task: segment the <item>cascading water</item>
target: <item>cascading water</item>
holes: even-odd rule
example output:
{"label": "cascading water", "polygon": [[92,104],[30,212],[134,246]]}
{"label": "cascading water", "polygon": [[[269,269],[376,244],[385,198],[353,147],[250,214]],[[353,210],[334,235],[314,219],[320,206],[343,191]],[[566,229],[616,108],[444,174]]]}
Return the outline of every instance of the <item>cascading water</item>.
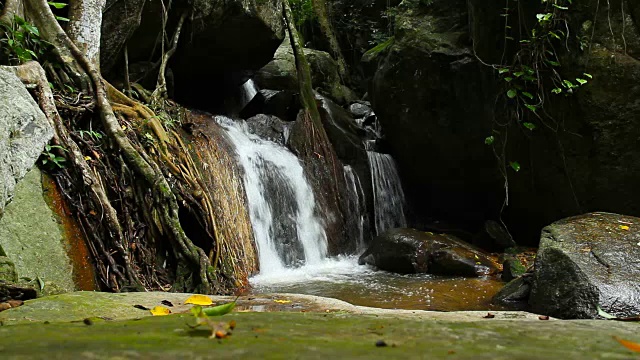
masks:
{"label": "cascading water", "polygon": [[345,181],[346,181],[348,197],[347,208],[347,229],[352,232],[353,238],[357,239],[357,244],[358,250],[364,250],[365,246],[364,237],[364,230],[366,209],[363,208],[365,202],[360,202],[364,197],[362,186],[358,177],[351,166],[348,165],[344,166]]}
{"label": "cascading water", "polygon": [[278,273],[289,267],[293,267],[304,264],[310,265],[320,263],[327,256],[327,239],[321,222],[315,215],[315,199],[311,188],[304,175],[302,167],[295,155],[282,146],[249,133],[245,123],[239,123],[225,117],[217,116],[216,120],[225,130],[236,151],[238,160],[244,171],[244,184],[247,195],[251,220],[258,249],[261,276]]}
{"label": "cascading water", "polygon": [[388,154],[384,154],[371,151],[367,151],[372,177],[372,181],[374,196],[375,230],[377,235],[388,229],[407,226],[404,210],[405,199],[400,180],[393,158]]}
{"label": "cascading water", "polygon": [[255,83],[251,78],[244,83],[241,88],[240,99],[240,108],[242,108],[248,104],[258,93],[258,89]]}

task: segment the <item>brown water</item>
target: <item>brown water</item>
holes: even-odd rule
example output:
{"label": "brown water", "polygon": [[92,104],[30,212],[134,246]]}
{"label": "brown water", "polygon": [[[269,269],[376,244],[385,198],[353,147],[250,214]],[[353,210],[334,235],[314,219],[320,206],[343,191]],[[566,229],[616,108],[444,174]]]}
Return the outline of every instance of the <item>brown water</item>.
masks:
{"label": "brown water", "polygon": [[474,310],[495,310],[500,309],[490,304],[490,300],[505,284],[497,279],[489,277],[479,278],[444,277],[425,274],[401,275],[376,270],[371,267],[358,265],[355,258],[328,259],[323,263],[268,275],[259,275],[251,279],[253,293],[296,293],[336,298],[357,305],[395,309],[413,309],[443,311]]}

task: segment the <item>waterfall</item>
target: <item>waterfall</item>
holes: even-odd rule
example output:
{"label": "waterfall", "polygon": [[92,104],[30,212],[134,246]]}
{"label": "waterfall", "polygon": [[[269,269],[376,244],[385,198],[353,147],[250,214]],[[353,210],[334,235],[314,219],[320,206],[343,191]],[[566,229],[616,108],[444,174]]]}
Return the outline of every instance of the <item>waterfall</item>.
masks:
{"label": "waterfall", "polygon": [[351,166],[347,165],[344,168],[345,179],[347,187],[348,200],[347,205],[347,229],[351,232],[352,238],[357,239],[357,246],[358,250],[362,250],[365,248],[364,235],[365,217],[366,211],[364,200],[364,195],[358,175],[356,174]]}
{"label": "waterfall", "polygon": [[242,84],[240,92],[240,109],[244,108],[258,93],[258,88],[252,78]]}
{"label": "waterfall", "polygon": [[258,249],[261,274],[277,273],[287,267],[319,263],[327,255],[327,240],[321,221],[315,215],[315,201],[312,189],[304,175],[303,168],[295,155],[282,146],[249,133],[246,123],[238,123],[226,117],[217,116],[216,120],[225,130],[235,149],[238,161],[244,171],[243,178],[254,235]]}
{"label": "waterfall", "polygon": [[388,154],[384,154],[371,151],[367,151],[372,177],[372,183],[374,195],[374,202],[375,224],[376,234],[380,234],[389,228],[403,227],[407,226],[403,208],[405,202],[404,195],[397,170],[393,158]]}

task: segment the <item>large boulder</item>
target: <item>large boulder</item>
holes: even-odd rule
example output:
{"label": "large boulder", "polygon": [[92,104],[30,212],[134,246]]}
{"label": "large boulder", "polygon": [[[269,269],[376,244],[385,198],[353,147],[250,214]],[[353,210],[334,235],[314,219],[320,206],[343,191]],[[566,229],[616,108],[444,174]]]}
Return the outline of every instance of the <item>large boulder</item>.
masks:
{"label": "large boulder", "polygon": [[[176,99],[182,103],[200,108],[211,108],[213,103],[221,100],[228,89],[236,87],[246,80],[247,75],[268,63],[284,38],[284,28],[282,18],[282,3],[278,0],[203,0],[189,1],[179,0],[173,3],[164,30],[163,25],[164,10],[162,2],[138,0],[123,2],[109,0],[105,9],[102,29],[104,34],[101,44],[101,63],[103,72],[108,73],[114,78],[119,78],[124,68],[123,59],[123,45],[127,44],[131,73],[142,66],[143,70],[133,80],[141,80],[145,86],[154,86],[158,67],[149,63],[149,59],[158,60],[160,51],[159,35],[166,31],[168,38],[172,37],[178,20],[185,11],[189,11],[181,33],[177,50],[171,58],[168,70],[175,86]],[[148,71],[148,77],[141,76]],[[204,87],[210,91],[200,91]]]}
{"label": "large boulder", "polygon": [[640,312],[640,263],[636,260],[640,258],[640,218],[606,213],[591,213],[558,221],[543,229],[541,241],[535,264],[533,284],[529,301],[532,311],[560,318],[593,318],[597,316],[599,306],[607,313],[621,317],[637,316]]}
{"label": "large boulder", "polygon": [[16,271],[19,278],[33,280],[36,284],[40,282],[45,285],[44,292],[49,293],[75,291],[74,274],[72,263],[67,251],[67,245],[72,250],[67,242],[64,230],[61,226],[55,212],[50,208],[43,195],[42,173],[34,167],[16,187],[14,200],[6,208],[5,216],[0,220],[0,245],[9,259],[14,262]]}
{"label": "large boulder", "polygon": [[453,236],[446,234],[437,234],[404,228],[398,228],[389,230],[375,238],[369,247],[360,257],[359,263],[373,265],[382,270],[405,274],[410,273],[429,273],[438,275],[465,276],[473,277],[487,275],[497,272],[497,267],[494,261],[490,256]]}
{"label": "large boulder", "polygon": [[12,73],[0,68],[0,218],[2,217],[6,203],[12,199],[16,184],[34,165],[46,145],[53,136],[53,128],[34,100],[19,79]]}
{"label": "large boulder", "polygon": [[103,20],[101,28],[102,35],[100,41],[100,65],[103,73],[109,72],[119,60],[122,61],[124,46],[140,24],[142,13],[146,0],[129,0],[125,1],[113,0],[107,0],[103,14]]}
{"label": "large boulder", "polygon": [[[282,14],[282,2],[277,0],[195,0],[192,5],[194,12],[185,30],[185,34],[173,59],[171,66],[175,77],[176,99],[187,104],[205,105],[215,100],[216,96],[225,95],[224,85],[236,86],[242,83],[246,74],[259,69],[271,60],[275,51],[283,40],[285,36]],[[213,91],[202,91],[203,87]]]}
{"label": "large boulder", "polygon": [[[355,94],[348,88],[342,84],[338,71],[338,67],[336,62],[329,53],[322,51],[305,48],[303,50],[306,58],[309,63],[312,77],[313,86],[319,90],[319,92],[336,102],[342,104],[346,104],[356,99]],[[294,54],[288,36],[275,53],[273,60],[259,70],[256,74],[255,80],[259,87],[266,89],[287,90],[297,92],[299,88]]]}

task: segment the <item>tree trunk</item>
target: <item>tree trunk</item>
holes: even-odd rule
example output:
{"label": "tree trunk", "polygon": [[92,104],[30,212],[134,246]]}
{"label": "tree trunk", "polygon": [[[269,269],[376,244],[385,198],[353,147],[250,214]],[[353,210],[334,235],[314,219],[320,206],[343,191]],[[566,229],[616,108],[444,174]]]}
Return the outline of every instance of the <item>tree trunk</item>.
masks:
{"label": "tree trunk", "polygon": [[101,28],[102,22],[102,13],[107,0],[75,0],[70,2],[69,16],[70,22],[67,31],[69,38],[73,41],[83,54],[95,67],[99,69]]}

